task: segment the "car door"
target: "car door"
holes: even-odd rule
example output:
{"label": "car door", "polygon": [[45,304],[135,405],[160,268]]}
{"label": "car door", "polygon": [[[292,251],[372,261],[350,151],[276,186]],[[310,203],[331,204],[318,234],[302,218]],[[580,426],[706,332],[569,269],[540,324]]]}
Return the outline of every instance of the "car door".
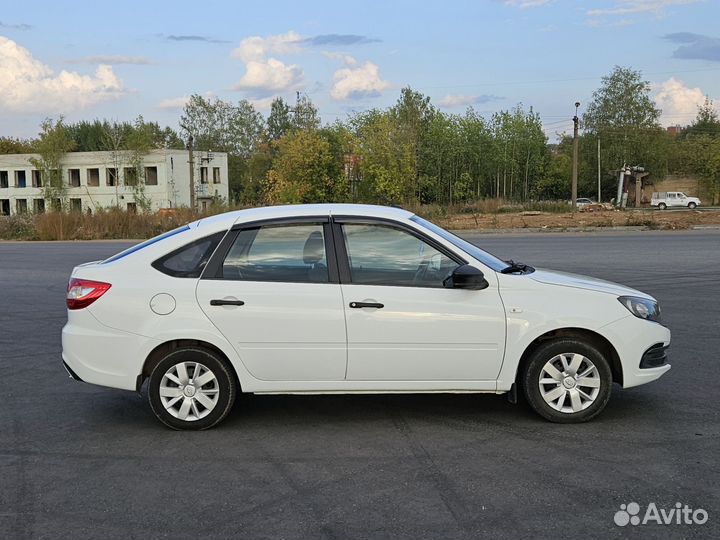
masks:
{"label": "car door", "polygon": [[463,290],[444,287],[443,282],[455,268],[466,261],[417,231],[399,224],[337,217],[334,230],[341,276],[348,338],[348,380],[423,381],[495,380],[502,364],[506,331],[505,316],[495,277],[488,275],[490,286],[483,290]]}
{"label": "car door", "polygon": [[232,237],[223,241],[198,283],[196,297],[202,310],[236,350],[247,370],[257,379],[271,381],[312,381],[344,379],[346,368],[346,334],[341,292],[332,242],[326,243],[329,226],[327,218],[299,222],[267,223],[260,226],[249,226],[231,231]]}

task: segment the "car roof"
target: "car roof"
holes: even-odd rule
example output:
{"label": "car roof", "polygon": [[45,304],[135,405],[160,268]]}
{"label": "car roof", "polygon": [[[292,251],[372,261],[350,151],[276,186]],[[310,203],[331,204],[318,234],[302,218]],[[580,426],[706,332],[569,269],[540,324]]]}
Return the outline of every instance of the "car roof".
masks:
{"label": "car roof", "polygon": [[344,215],[367,217],[373,217],[404,220],[412,217],[413,213],[401,208],[375,205],[335,203],[327,204],[308,204],[261,207],[232,211],[202,219],[190,224],[190,226],[206,228],[210,226],[214,228],[229,227],[236,224],[260,220],[293,217]]}

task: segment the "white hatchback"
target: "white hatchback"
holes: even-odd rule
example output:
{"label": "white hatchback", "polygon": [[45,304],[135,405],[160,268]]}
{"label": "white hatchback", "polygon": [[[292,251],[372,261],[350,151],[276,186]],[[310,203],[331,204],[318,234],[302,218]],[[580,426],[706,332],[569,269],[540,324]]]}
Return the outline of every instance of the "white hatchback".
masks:
{"label": "white hatchback", "polygon": [[533,409],[551,422],[585,422],[599,413],[608,402],[613,381],[627,388],[655,380],[670,369],[666,354],[671,332],[661,324],[657,301],[644,293],[612,283],[501,260],[414,214],[397,208],[336,204],[256,208],[202,219],[142,243],[107,259],[75,267],[67,291],[68,321],[62,332],[63,363],[73,379],[138,392],[146,380],[150,405],[160,421],[175,429],[206,429],[220,422],[229,413],[237,393],[398,393],[443,392],[507,393],[513,402],[520,388]]}

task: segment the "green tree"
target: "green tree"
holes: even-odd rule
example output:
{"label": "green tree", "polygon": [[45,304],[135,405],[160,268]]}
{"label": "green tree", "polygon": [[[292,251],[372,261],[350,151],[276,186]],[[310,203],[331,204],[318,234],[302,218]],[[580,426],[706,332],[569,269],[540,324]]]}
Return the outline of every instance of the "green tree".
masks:
{"label": "green tree", "polygon": [[35,141],[8,137],[0,137],[0,154],[14,154],[31,153],[35,151]]}
{"label": "green tree", "polygon": [[62,210],[66,204],[67,186],[63,179],[63,173],[62,166],[67,153],[73,151],[75,144],[68,132],[64,123],[64,119],[62,116],[56,120],[48,118],[41,123],[41,131],[35,145],[35,152],[39,154],[39,158],[33,157],[28,160],[41,173],[43,180],[43,196],[55,210]]}
{"label": "green tree", "polygon": [[667,153],[668,137],[659,124],[660,111],[650,96],[650,83],[643,79],[642,72],[617,66],[610,74],[602,78],[601,86],[595,91],[583,117],[583,127],[588,136],[587,144],[583,146],[583,159],[587,162],[587,171],[597,171],[597,159],[588,156],[596,156],[597,138],[601,140],[601,171],[605,176],[614,177],[617,171],[625,165],[642,165],[654,176],[661,177],[667,173]]}
{"label": "green tree", "polygon": [[414,202],[417,181],[415,163],[416,159],[415,148],[396,121],[392,111],[387,112],[372,110],[360,114],[353,119],[357,140],[356,152],[359,159],[360,179],[357,190],[360,200],[389,204]]}
{"label": "green tree", "polygon": [[348,191],[346,179],[339,173],[337,164],[333,156],[331,145],[317,130],[301,130],[289,133],[276,142],[277,148],[277,155],[267,176],[266,197],[270,203],[303,203],[341,201],[346,199]]}
{"label": "green tree", "polygon": [[712,100],[706,96],[704,103],[698,107],[698,112],[696,117],[692,124],[683,130],[680,138],[684,139],[689,137],[706,135],[712,137],[720,137],[720,118]]}
{"label": "green tree", "polygon": [[292,130],[310,130],[319,129],[321,122],[317,108],[312,102],[306,94],[302,94],[298,91],[295,105],[292,109],[291,126]]}
{"label": "green tree", "polygon": [[267,135],[270,140],[278,140],[288,132],[292,128],[292,123],[289,106],[280,96],[272,100],[269,116],[267,120]]}
{"label": "green tree", "polygon": [[206,99],[198,95],[192,95],[181,114],[180,125],[185,136],[193,135],[195,148],[200,150],[226,152],[228,156],[228,169],[230,189],[234,197],[241,197],[243,180],[248,172],[248,163],[256,147],[262,140],[264,121],[262,117],[248,100],[240,100],[237,105],[218,99]]}

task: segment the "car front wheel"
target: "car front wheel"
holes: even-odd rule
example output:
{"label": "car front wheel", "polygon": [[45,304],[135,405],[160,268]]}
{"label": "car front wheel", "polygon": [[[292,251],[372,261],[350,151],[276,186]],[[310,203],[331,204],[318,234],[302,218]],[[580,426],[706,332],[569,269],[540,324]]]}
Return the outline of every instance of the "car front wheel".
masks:
{"label": "car front wheel", "polygon": [[148,396],[151,408],[158,419],[168,427],[179,430],[203,430],[214,426],[226,417],[235,401],[236,389],[235,377],[226,361],[213,352],[201,348],[189,347],[171,351],[156,364],[149,377]]}
{"label": "car front wheel", "polygon": [[570,338],[564,338],[546,342],[538,347],[531,355],[526,365],[522,378],[522,384],[525,396],[533,409],[539,414],[548,420],[559,423],[575,423],[588,421],[601,412],[608,402],[611,392],[612,374],[608,361],[597,348],[581,340]]}
{"label": "car front wheel", "polygon": [[691,209],[695,209],[697,205],[696,203],[692,202],[691,201],[688,205],[688,208]]}

